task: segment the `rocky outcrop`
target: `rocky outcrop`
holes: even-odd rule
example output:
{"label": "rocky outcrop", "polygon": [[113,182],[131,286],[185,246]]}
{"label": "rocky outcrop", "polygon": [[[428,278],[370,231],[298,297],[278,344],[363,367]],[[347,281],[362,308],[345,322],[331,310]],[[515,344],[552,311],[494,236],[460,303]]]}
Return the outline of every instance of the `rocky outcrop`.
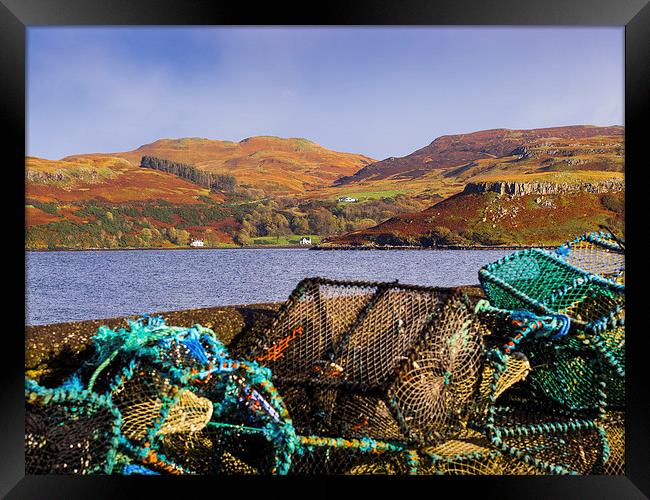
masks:
{"label": "rocky outcrop", "polygon": [[41,171],[29,169],[25,169],[25,178],[27,183],[36,184],[74,184],[78,182],[82,182],[88,184],[97,184],[113,178],[116,173],[109,168],[98,169],[90,166],[77,165],[67,166],[53,171]]}
{"label": "rocky outcrop", "polygon": [[596,193],[619,192],[624,190],[624,179],[613,178],[597,182],[564,183],[546,182],[506,182],[502,181],[488,182],[475,182],[466,184],[464,191],[465,194],[495,192],[502,195],[509,194],[507,195],[518,196],[531,194],[548,195],[554,195],[578,191],[592,193]]}
{"label": "rocky outcrop", "polygon": [[514,149],[510,154],[512,156],[518,156],[518,160],[526,159],[530,158],[532,156],[530,151],[527,147],[522,145]]}

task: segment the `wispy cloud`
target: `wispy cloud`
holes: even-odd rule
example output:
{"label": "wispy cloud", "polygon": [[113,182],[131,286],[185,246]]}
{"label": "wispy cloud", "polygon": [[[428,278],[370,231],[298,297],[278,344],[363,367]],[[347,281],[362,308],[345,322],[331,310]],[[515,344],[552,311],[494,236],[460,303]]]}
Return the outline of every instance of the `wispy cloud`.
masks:
{"label": "wispy cloud", "polygon": [[28,153],[56,159],[73,153],[128,150],[161,137],[193,136],[237,140],[254,135],[302,136],[336,150],[361,152],[377,158],[402,155],[426,144],[439,135],[499,127],[521,128],[584,123],[603,125],[623,123],[623,31],[619,28],[494,28],[304,29],[285,28],[28,28]]}

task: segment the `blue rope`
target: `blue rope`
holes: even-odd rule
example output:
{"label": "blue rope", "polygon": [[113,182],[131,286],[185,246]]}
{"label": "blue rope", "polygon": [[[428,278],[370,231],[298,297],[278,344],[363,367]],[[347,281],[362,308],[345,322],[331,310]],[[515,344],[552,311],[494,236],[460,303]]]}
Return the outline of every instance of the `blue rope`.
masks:
{"label": "blue rope", "polygon": [[570,317],[564,314],[558,314],[553,316],[561,325],[561,327],[557,333],[550,338],[557,339],[565,336],[570,331],[571,321]]}
{"label": "blue rope", "polygon": [[151,470],[143,466],[135,464],[129,464],[124,467],[122,473],[125,475],[131,475],[135,474],[144,475],[160,475],[160,473]]}

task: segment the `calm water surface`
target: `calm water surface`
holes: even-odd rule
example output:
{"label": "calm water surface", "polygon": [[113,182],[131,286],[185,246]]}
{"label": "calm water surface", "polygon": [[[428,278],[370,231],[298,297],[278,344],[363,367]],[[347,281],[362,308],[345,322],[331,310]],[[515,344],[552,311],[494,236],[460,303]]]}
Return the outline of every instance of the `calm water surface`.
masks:
{"label": "calm water surface", "polygon": [[495,250],[469,250],[421,251],[416,250],[360,251],[310,251],[306,249],[231,249],[187,250],[98,251],[68,252],[27,252],[26,314],[27,324],[31,325],[89,319],[96,319],[147,313],[226,305],[284,301],[302,278],[319,276],[334,279],[389,281],[398,279],[400,283],[436,286],[478,284],[478,270],[482,266],[512,252]]}

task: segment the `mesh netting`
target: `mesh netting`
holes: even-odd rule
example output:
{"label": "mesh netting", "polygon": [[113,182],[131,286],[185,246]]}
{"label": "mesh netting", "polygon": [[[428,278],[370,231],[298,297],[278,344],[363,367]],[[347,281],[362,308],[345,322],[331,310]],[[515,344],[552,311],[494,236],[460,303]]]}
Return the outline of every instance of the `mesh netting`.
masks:
{"label": "mesh netting", "polygon": [[383,283],[344,282],[314,278],[304,280],[298,285],[272,325],[253,353],[256,360],[272,369],[275,380],[297,383],[309,382],[315,385],[370,389],[386,385],[401,358],[430,322],[430,315],[446,301],[451,293],[447,290]]}
{"label": "mesh netting", "polygon": [[492,443],[488,437],[476,431],[468,431],[465,436],[444,442],[438,445],[424,448],[419,452],[420,462],[418,474],[455,475],[539,475],[546,474],[544,470],[527,463],[518,457],[514,457],[502,451]]}
{"label": "mesh netting", "polygon": [[479,277],[491,304],[496,307],[512,310],[528,310],[540,314],[566,314],[575,325],[587,330],[616,325],[617,316],[624,307],[624,285],[603,278],[568,264],[553,252],[537,249],[529,249],[512,254],[482,268],[479,273]]}
{"label": "mesh netting", "polygon": [[304,429],[335,436],[398,440],[423,444],[449,437],[462,430],[480,400],[480,387],[483,368],[483,336],[489,333],[481,324],[465,296],[441,289],[407,286],[394,283],[366,283],[308,279],[301,282],[253,354],[257,360],[272,369],[274,381],[281,387],[289,411]]}
{"label": "mesh netting", "polygon": [[525,461],[550,472],[617,474],[624,470],[624,430],[623,425],[625,358],[624,296],[624,267],[623,243],[601,233],[582,236],[561,247],[554,253],[536,250],[519,252],[481,269],[480,277],[490,301],[482,301],[476,306],[482,321],[494,334],[490,339],[496,373],[502,369],[504,355],[522,353],[530,360],[531,372],[525,383],[507,395],[504,402],[512,406],[491,405],[484,428],[496,447],[510,455],[524,457]]}
{"label": "mesh netting", "polygon": [[625,281],[625,265],[624,242],[607,233],[590,233],[579,237],[558,248],[556,252],[567,263],[596,275],[621,283]]}
{"label": "mesh netting", "polygon": [[109,400],[85,391],[80,392],[70,388],[63,387],[50,391],[40,391],[38,385],[29,381],[26,384],[26,401],[28,409],[25,421],[25,457],[27,473],[36,474],[74,474],[111,473],[117,447],[115,440],[119,434],[120,416]]}
{"label": "mesh netting", "polygon": [[602,425],[606,435],[608,452],[608,457],[604,464],[602,473],[608,475],[621,475],[625,474],[625,412],[608,412],[602,420]]}
{"label": "mesh netting", "polygon": [[473,311],[457,297],[451,297],[441,308],[423,337],[411,350],[407,359],[403,364],[388,393],[389,400],[394,408],[398,419],[411,437],[418,442],[426,443],[454,436],[464,428],[478,401],[481,376],[483,369],[483,336],[486,332],[482,330]]}
{"label": "mesh netting", "polygon": [[298,432],[302,434],[342,437],[347,439],[360,438],[406,442],[407,438],[382,396],[352,391],[344,388],[323,388],[306,386],[279,386]]}
{"label": "mesh netting", "polygon": [[302,437],[291,470],[290,474],[319,474],[362,475],[407,474],[417,472],[417,461],[413,460],[411,451],[393,444],[366,439],[359,440],[353,439],[318,437]]}
{"label": "mesh netting", "polygon": [[518,456],[533,465],[553,473],[589,474],[597,472],[606,458],[606,443],[603,430],[594,419],[556,418],[556,416],[535,414],[525,410],[517,410],[505,407],[497,409],[494,413],[493,426],[490,430],[493,440],[503,451],[512,456]]}
{"label": "mesh netting", "polygon": [[[114,331],[102,326],[93,339],[96,356],[88,366],[81,368],[63,388],[45,388],[29,380],[25,383],[28,408],[26,439],[28,472],[108,472],[141,473],[145,470],[174,474],[227,472],[232,473],[265,473],[286,472],[290,464],[293,427],[279,396],[270,382],[270,373],[253,362],[242,362],[230,359],[212,331],[197,325],[191,329],[167,326],[160,319],[131,322],[129,330]],[[48,446],[54,450],[47,455],[41,451]],[[81,460],[86,465],[82,468],[75,466]]]}
{"label": "mesh netting", "polygon": [[[624,369],[624,348],[619,349],[617,354],[623,357],[621,364],[608,362],[605,349],[594,345],[599,338],[571,328],[565,318],[557,316],[539,316],[529,312],[496,309],[484,301],[476,307],[482,320],[496,332],[491,341],[505,353],[517,353],[525,355],[531,365],[531,372],[526,384],[530,391],[529,400],[547,399],[567,409],[595,414],[601,408],[621,408],[624,403],[624,373],[618,373]],[[620,327],[605,331],[606,336],[624,341],[624,329]]]}
{"label": "mesh netting", "polygon": [[[471,309],[459,296],[449,294],[412,345],[404,348],[404,358],[395,363],[396,372],[385,374],[391,383],[364,391],[334,384],[286,384],[282,387],[287,406],[271,382],[271,372],[255,362],[232,360],[211,331],[198,325],[190,329],[166,326],[160,319],[132,322],[129,330],[114,331],[102,326],[93,340],[96,356],[59,388],[47,388],[26,380],[27,427],[26,434],[26,466],[29,473],[220,474],[417,474],[419,461],[413,437],[442,440],[450,432],[464,436],[466,422],[479,401],[487,401],[485,384],[480,384],[482,330]],[[435,384],[436,409],[442,404],[438,417],[430,422],[421,413],[416,423],[408,412],[419,409],[410,402],[418,392],[432,391],[422,379],[438,380],[442,376],[442,386]],[[412,373],[419,361],[430,370]],[[439,364],[425,363],[424,359],[437,359]],[[522,375],[515,363],[515,380]],[[467,372],[467,364],[476,366]],[[296,420],[291,420],[287,407]]]}
{"label": "mesh netting", "polygon": [[500,315],[504,323],[494,328],[504,343],[505,351],[517,348],[524,351],[529,358],[533,367],[530,379],[531,386],[539,393],[571,409],[578,410],[596,409],[605,406],[609,408],[621,408],[624,404],[625,348],[625,288],[623,283],[624,267],[623,243],[602,233],[592,233],[576,239],[551,252],[534,249],[515,253],[481,269],[480,278],[490,302],[482,309],[485,314]]}

